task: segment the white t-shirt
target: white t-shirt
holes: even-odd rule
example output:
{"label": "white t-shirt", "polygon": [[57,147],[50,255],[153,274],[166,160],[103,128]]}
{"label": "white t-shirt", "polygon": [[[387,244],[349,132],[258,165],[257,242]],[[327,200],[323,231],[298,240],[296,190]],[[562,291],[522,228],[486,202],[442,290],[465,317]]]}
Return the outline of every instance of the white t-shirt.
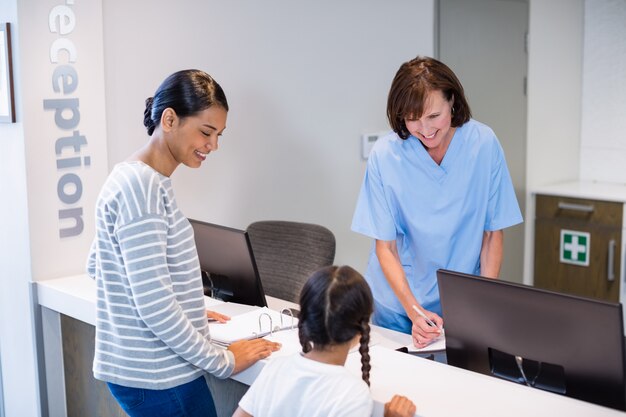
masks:
{"label": "white t-shirt", "polygon": [[344,366],[326,364],[305,358],[301,353],[295,355],[277,358],[268,363],[238,404],[245,411],[255,417],[275,417],[279,416],[302,417],[357,417],[372,416],[373,403],[368,386],[363,380],[350,373]]}

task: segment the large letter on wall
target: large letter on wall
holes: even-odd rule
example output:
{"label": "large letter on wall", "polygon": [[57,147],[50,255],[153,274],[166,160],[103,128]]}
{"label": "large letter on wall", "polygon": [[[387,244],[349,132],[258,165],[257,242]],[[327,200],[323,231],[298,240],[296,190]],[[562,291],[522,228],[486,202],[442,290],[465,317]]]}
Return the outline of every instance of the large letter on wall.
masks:
{"label": "large letter on wall", "polygon": [[35,2],[18,2],[20,19],[19,36],[21,42],[23,77],[23,112],[29,204],[29,219],[33,277],[35,281],[83,273],[86,257],[93,237],[94,223],[93,215],[95,200],[108,172],[107,161],[102,20],[102,1],[39,0]]}

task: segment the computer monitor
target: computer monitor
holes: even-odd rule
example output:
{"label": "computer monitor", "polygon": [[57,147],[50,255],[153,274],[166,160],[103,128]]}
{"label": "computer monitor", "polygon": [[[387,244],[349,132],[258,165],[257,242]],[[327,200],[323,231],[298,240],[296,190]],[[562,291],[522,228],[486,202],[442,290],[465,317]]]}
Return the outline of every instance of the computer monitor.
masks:
{"label": "computer monitor", "polygon": [[248,235],[245,231],[191,219],[189,219],[194,231],[196,245],[203,277],[203,284],[208,291],[212,292],[212,296],[227,301],[250,305],[267,306],[266,300]]}
{"label": "computer monitor", "polygon": [[622,410],[626,408],[623,319],[621,304],[573,296],[513,283],[439,269],[437,275],[445,329],[447,362],[451,365],[606,406]]}

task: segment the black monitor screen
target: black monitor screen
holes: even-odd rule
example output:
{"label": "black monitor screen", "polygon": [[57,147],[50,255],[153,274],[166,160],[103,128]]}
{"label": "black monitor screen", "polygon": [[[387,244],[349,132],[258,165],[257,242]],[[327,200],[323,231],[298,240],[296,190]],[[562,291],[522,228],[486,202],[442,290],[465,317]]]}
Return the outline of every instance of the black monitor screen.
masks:
{"label": "black monitor screen", "polygon": [[189,219],[194,231],[195,238],[205,289],[205,294],[227,301],[250,305],[267,306],[265,297],[248,235],[245,231]]}
{"label": "black monitor screen", "polygon": [[438,270],[437,275],[443,314],[446,339],[446,353],[448,364],[560,394],[618,409],[625,410],[624,334],[621,304],[583,298],[540,289],[529,286],[448,271]]}

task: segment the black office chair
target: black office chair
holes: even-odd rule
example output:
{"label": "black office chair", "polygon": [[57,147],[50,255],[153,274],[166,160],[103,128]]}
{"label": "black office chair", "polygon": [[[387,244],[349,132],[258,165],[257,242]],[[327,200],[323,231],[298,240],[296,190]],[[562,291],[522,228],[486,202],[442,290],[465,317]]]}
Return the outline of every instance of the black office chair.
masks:
{"label": "black office chair", "polygon": [[288,221],[258,221],[249,225],[247,229],[263,287],[266,295],[298,303],[301,289],[307,279],[313,272],[322,267],[332,265],[334,261],[336,246],[334,234],[328,229],[322,226],[314,224]]}

